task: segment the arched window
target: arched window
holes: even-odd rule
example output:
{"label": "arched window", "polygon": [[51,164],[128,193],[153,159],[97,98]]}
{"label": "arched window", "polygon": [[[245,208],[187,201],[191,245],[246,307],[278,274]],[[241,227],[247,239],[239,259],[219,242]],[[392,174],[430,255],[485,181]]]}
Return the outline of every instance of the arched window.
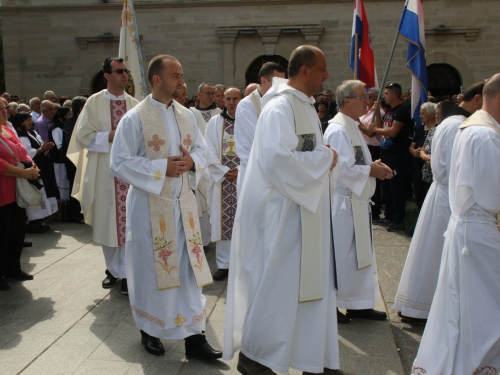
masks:
{"label": "arched window", "polygon": [[448,64],[442,63],[432,64],[427,67],[428,82],[429,90],[434,97],[438,99],[446,95],[452,95],[459,94],[462,84],[462,79],[460,74],[456,68]]}
{"label": "arched window", "polygon": [[277,55],[268,56],[266,55],[262,55],[257,58],[251,63],[246,72],[245,77],[246,85],[253,83],[258,83],[258,74],[263,64],[267,62],[274,62],[280,65],[287,71],[288,65],[288,60],[287,60],[281,56]]}

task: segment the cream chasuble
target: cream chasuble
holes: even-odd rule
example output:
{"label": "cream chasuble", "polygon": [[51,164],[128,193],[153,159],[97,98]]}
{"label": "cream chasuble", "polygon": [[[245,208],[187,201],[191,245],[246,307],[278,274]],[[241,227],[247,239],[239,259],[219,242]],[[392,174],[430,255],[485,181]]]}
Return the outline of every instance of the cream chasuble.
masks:
{"label": "cream chasuble", "polygon": [[[315,214],[300,206],[301,219],[302,243],[301,268],[299,294],[299,302],[309,302],[324,298],[322,286],[323,281],[322,268],[322,207],[319,205]],[[309,118],[304,110],[301,100],[296,96],[284,90],[280,95],[284,96],[290,103],[294,113],[296,130],[296,134],[299,138],[299,143],[297,147],[297,151],[305,152],[314,150],[317,143],[314,125],[310,122]]]}
{"label": "cream chasuble", "polygon": [[[182,173],[182,189],[179,197],[171,199],[172,191],[171,178],[166,177],[159,197],[149,193],[149,203],[156,276],[158,290],[180,287],[177,253],[176,234],[173,212],[173,204],[180,206],[189,258],[198,287],[207,285],[213,282],[204,252],[195,197],[188,183],[188,173]],[[151,104],[149,100],[144,100],[136,107],[141,121],[146,147],[146,155],[149,160],[164,159],[168,158],[168,143],[167,136],[159,110]],[[193,132],[193,124],[188,114],[174,101],[172,105],[181,136],[183,147],[189,150],[192,142]],[[158,179],[163,178],[159,174]]]}
{"label": "cream chasuble", "polygon": [[[352,191],[351,203],[354,225],[357,259],[358,263],[358,269],[366,268],[372,264],[372,254],[373,252],[371,227],[370,223],[369,202],[371,194],[370,182],[370,178],[368,178],[362,191],[361,195],[357,195]],[[344,127],[347,131],[351,140],[355,157],[355,165],[367,165],[366,161],[371,160],[364,153],[361,142],[365,141],[360,137],[358,129],[347,122],[344,114],[338,114],[331,121],[339,124]]]}
{"label": "cream chasuble", "polygon": [[254,90],[250,95],[250,98],[255,107],[257,115],[257,119],[260,115],[261,111],[261,106],[260,99],[261,101],[261,96],[258,90]]}

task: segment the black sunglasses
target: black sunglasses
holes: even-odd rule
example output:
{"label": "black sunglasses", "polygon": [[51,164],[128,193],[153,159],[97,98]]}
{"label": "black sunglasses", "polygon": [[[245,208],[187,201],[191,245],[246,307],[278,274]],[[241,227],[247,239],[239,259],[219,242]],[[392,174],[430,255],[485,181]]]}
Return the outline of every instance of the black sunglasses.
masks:
{"label": "black sunglasses", "polygon": [[125,74],[129,75],[130,74],[130,70],[126,69],[117,69],[115,70],[110,72],[110,74],[114,72],[115,72],[119,74],[127,73]]}

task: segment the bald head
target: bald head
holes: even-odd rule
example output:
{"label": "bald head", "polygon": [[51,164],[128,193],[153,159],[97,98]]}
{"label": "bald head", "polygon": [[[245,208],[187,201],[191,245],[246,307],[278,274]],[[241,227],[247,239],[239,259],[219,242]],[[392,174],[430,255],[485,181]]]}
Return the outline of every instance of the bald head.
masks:
{"label": "bald head", "polygon": [[245,89],[245,96],[247,96],[249,95],[258,88],[258,84],[256,83],[250,83]]}
{"label": "bald head", "polygon": [[322,53],[320,49],[314,46],[308,45],[303,45],[298,47],[293,51],[291,55],[290,60],[288,67],[288,75],[290,79],[298,75],[302,67],[305,66],[308,68],[312,68],[317,62],[317,51]]}
{"label": "bald head", "polygon": [[226,89],[224,93],[224,104],[226,108],[229,115],[234,118],[235,116],[237,106],[239,102],[242,98],[242,94],[241,90],[235,87],[231,87],[227,89]]}
{"label": "bald head", "polygon": [[500,123],[500,73],[497,73],[490,78],[486,83],[483,89],[483,104],[482,109],[487,112],[495,119],[497,123]]}
{"label": "bald head", "polygon": [[288,68],[288,85],[309,96],[315,95],[323,90],[323,81],[329,78],[325,56],[319,48],[309,45],[304,45],[298,47],[292,52]]}

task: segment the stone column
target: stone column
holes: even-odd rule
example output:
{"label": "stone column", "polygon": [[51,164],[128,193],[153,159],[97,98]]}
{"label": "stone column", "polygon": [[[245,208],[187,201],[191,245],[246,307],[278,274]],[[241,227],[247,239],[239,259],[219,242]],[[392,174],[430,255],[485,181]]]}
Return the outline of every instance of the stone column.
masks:
{"label": "stone column", "polygon": [[234,29],[217,29],[216,32],[220,39],[223,44],[223,56],[224,86],[234,86],[234,43],[239,30]]}
{"label": "stone column", "polygon": [[301,31],[305,38],[307,44],[314,45],[312,46],[317,46],[318,40],[324,29],[323,27],[310,27],[308,28],[301,28]]}
{"label": "stone column", "polygon": [[265,55],[271,56],[274,55],[274,52],[276,44],[278,40],[279,35],[282,31],[278,28],[273,28],[275,29],[257,29],[257,31],[259,35],[264,46]]}

